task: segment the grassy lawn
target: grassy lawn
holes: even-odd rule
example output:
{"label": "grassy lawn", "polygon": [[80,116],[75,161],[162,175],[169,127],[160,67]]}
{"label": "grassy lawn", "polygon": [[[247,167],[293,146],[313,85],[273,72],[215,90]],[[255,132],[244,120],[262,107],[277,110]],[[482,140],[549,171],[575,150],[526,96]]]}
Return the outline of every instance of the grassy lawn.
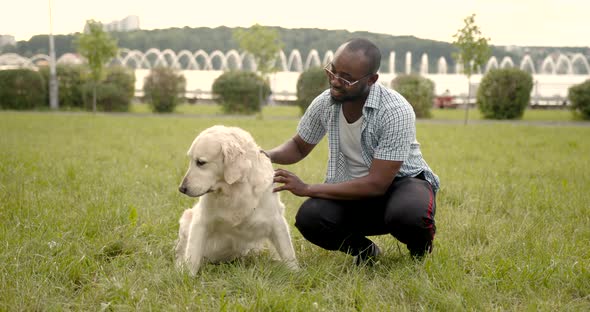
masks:
{"label": "grassy lawn", "polygon": [[[575,119],[571,111],[566,109],[526,109],[522,120],[527,121],[574,121]],[[175,113],[179,114],[196,115],[223,115],[221,106],[213,104],[183,104],[176,107]],[[298,118],[300,115],[300,110],[297,106],[291,105],[281,105],[277,106],[264,106],[262,112],[263,117],[290,118]],[[465,117],[465,109],[438,109],[436,108],[431,110],[432,114],[432,120],[439,120],[462,121]],[[136,104],[131,105],[130,111],[134,113],[150,113],[150,107],[146,104]],[[479,110],[471,108],[468,112],[468,120],[482,120],[483,118]]]}
{"label": "grassy lawn", "polygon": [[[195,311],[517,311],[590,311],[590,127],[562,126],[539,126],[523,123],[418,123],[418,136],[425,158],[441,179],[436,218],[438,230],[433,253],[422,264],[411,261],[404,246],[388,235],[374,238],[385,252],[378,266],[371,268],[352,267],[352,258],[341,253],[325,251],[305,241],[293,226],[295,212],[303,199],[283,192],[294,245],[302,270],[294,274],[265,254],[227,264],[206,266],[194,279],[174,269],[173,250],[180,213],[195,202],[176,191],[187,165],[185,153],[197,133],[214,124],[234,125],[249,130],[263,148],[273,147],[293,135],[297,124],[297,110],[288,107],[281,111],[264,111],[261,118],[233,118],[218,116],[215,107],[208,107],[208,118],[175,115],[164,117],[147,114],[117,114],[109,115],[0,112],[0,311],[72,310]],[[303,163],[287,167],[308,182],[322,182],[327,152],[325,139]],[[461,120],[463,111],[436,111],[447,118]],[[201,114],[202,105],[178,108],[184,114]],[[274,115],[288,118],[265,118]]]}
{"label": "grassy lawn", "polygon": [[[220,105],[212,104],[183,104],[176,107],[175,112],[176,114],[197,115],[215,115],[220,116],[224,114]],[[278,106],[263,106],[262,114],[266,117],[299,118],[300,110],[297,106],[276,105]],[[131,105],[130,112],[137,113],[151,113],[150,107],[146,104],[140,104],[136,103]]]}

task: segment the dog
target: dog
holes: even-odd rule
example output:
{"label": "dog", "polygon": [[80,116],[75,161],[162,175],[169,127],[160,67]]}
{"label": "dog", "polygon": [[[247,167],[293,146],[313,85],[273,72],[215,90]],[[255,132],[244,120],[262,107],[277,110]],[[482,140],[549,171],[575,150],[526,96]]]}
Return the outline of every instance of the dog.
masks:
{"label": "dog", "polygon": [[270,243],[280,258],[289,268],[297,270],[298,266],[287,222],[284,217],[284,205],[279,198],[279,194],[273,192],[273,180],[274,170],[269,158],[264,154],[248,132],[240,128],[217,125],[204,130],[194,139],[187,154],[190,159],[189,167],[179,187],[180,192],[191,197],[200,197],[194,208],[184,210],[179,222],[179,236],[176,248],[176,265],[181,268],[186,266],[191,275],[195,275],[204,263],[214,263],[230,261],[254,251],[263,249],[266,242]]}

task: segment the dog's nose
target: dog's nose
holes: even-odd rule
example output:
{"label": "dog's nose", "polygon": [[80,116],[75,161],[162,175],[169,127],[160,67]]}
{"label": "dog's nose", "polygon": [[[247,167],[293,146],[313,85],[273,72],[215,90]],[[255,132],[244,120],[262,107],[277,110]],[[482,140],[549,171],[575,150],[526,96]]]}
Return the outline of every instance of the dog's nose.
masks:
{"label": "dog's nose", "polygon": [[185,186],[181,185],[178,189],[181,193],[186,194],[187,188]]}

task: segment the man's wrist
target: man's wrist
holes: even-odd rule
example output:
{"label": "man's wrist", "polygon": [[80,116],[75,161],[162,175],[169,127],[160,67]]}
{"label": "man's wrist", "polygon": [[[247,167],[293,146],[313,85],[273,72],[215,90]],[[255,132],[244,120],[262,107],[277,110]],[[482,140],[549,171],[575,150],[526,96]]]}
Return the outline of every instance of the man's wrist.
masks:
{"label": "man's wrist", "polygon": [[271,159],[270,155],[264,150],[262,149],[260,149],[260,152],[266,156],[267,158]]}
{"label": "man's wrist", "polygon": [[305,184],[305,194],[302,196],[309,197],[314,197],[313,194],[312,184]]}

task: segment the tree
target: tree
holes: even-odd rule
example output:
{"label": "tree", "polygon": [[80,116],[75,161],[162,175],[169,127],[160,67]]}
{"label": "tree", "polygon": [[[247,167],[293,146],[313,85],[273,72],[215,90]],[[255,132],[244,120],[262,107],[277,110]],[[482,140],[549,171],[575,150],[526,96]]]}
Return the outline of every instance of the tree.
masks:
{"label": "tree", "polygon": [[[257,65],[257,69],[264,81],[268,83],[268,79],[267,74],[277,71],[276,61],[278,54],[283,47],[278,31],[256,24],[246,30],[242,29],[236,29],[233,33],[234,40],[238,42],[240,48],[247,52],[253,57],[255,62]],[[263,90],[263,85],[259,85],[259,103],[263,102],[262,96]]]}
{"label": "tree", "polygon": [[236,29],[233,33],[234,40],[238,42],[240,48],[249,53],[254,59],[257,65],[257,69],[263,77],[272,72],[277,71],[276,61],[278,54],[282,49],[283,45],[277,31],[267,27],[256,24],[246,30],[242,29]]}
{"label": "tree", "polygon": [[116,40],[110,37],[110,35],[103,30],[101,23],[93,20],[88,20],[86,24],[86,31],[77,38],[76,42],[78,53],[87,60],[90,71],[91,80],[93,83],[93,112],[96,112],[96,92],[98,83],[104,79],[105,74],[104,65],[112,58],[116,55],[118,49]]}
{"label": "tree", "polygon": [[468,115],[471,92],[471,75],[483,66],[491,54],[491,50],[488,44],[489,38],[483,37],[479,28],[475,23],[475,14],[473,14],[464,19],[465,26],[463,28],[458,30],[454,37],[453,45],[458,48],[459,52],[453,53],[453,57],[458,63],[463,64],[464,72],[468,79],[468,89],[467,104],[465,110],[465,118],[464,123],[467,124]]}

